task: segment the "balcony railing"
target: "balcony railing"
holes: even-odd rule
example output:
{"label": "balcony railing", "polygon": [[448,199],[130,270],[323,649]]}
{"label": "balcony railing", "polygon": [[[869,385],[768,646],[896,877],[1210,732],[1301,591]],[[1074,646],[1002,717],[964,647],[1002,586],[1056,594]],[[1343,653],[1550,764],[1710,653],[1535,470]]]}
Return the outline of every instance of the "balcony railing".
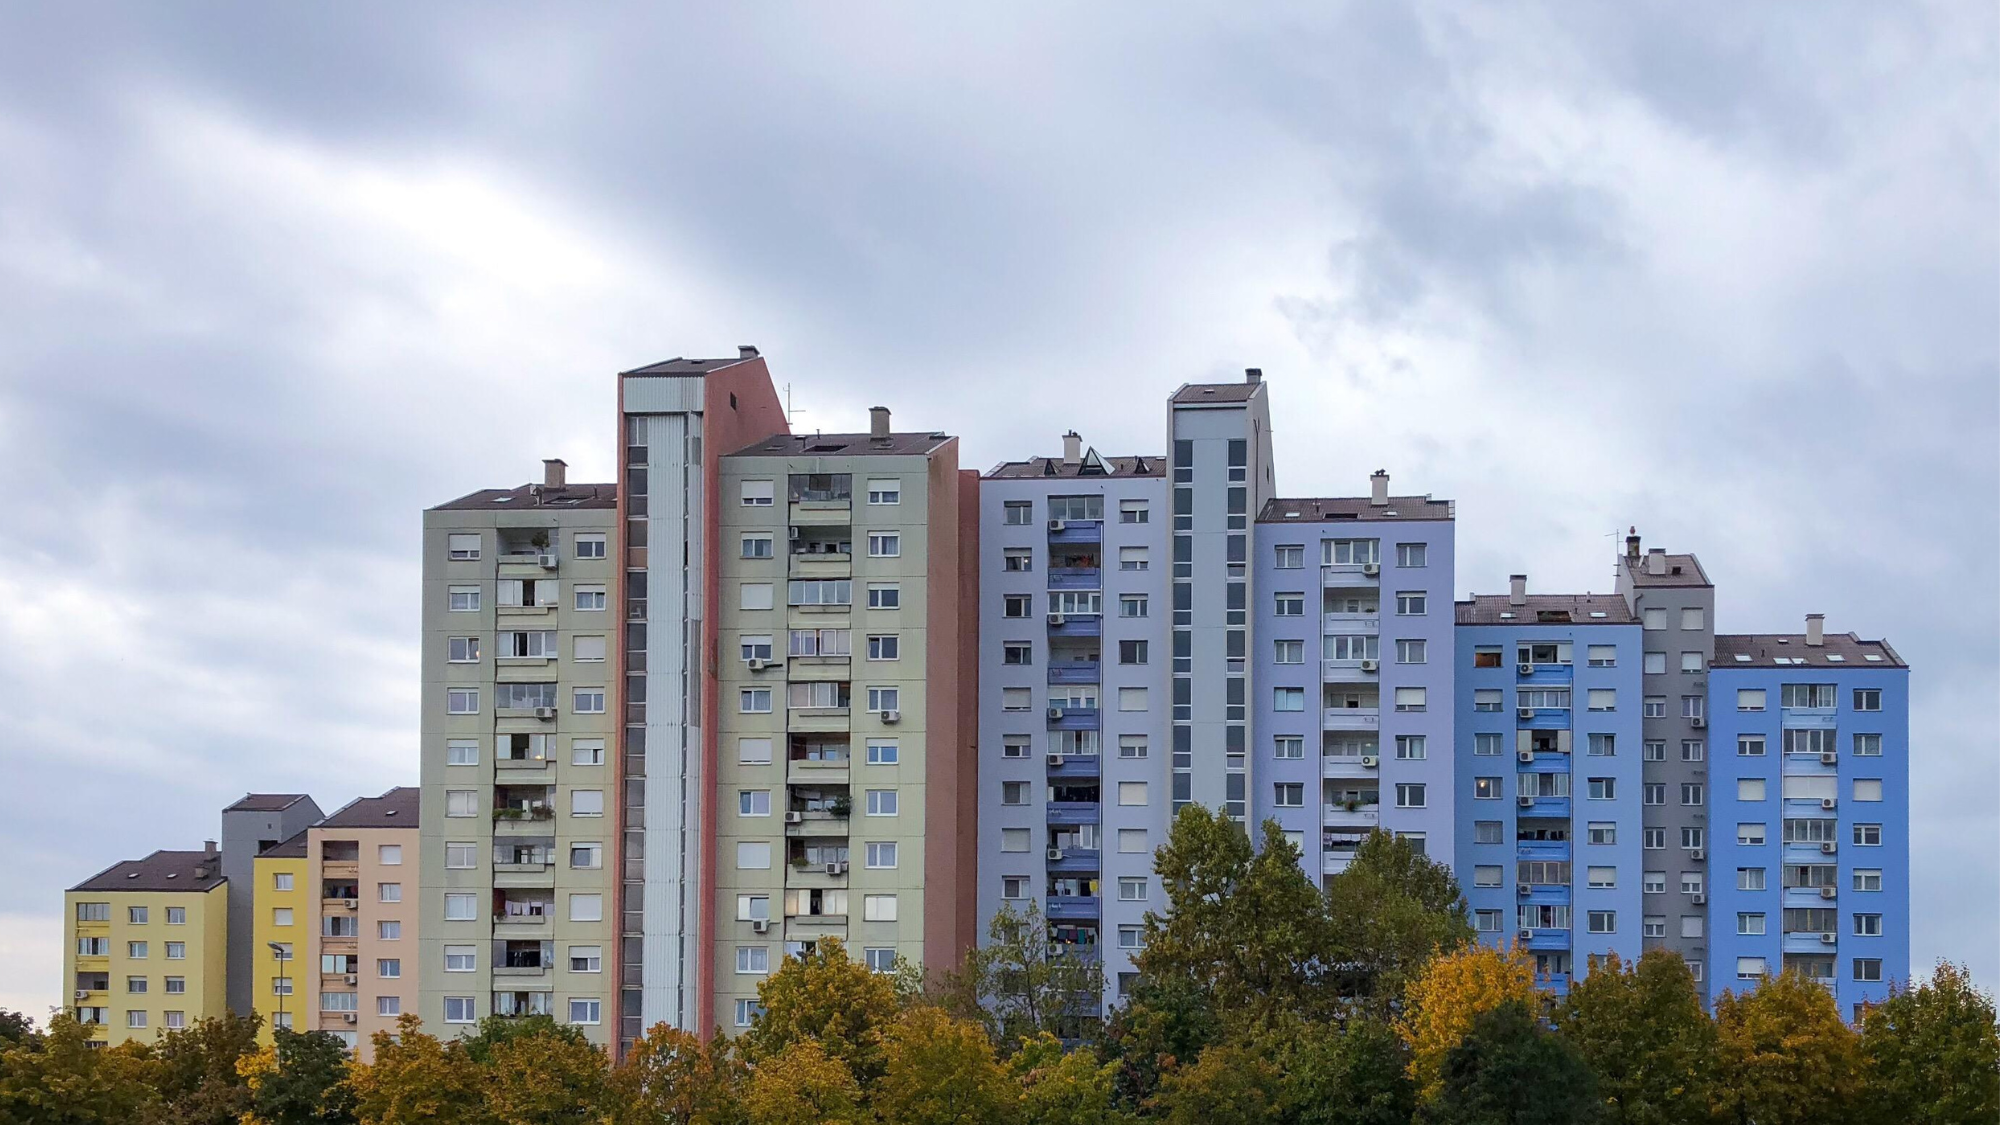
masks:
{"label": "balcony railing", "polygon": [[1102,584],[1102,570],[1098,567],[1061,567],[1048,570],[1048,589],[1057,591],[1090,590],[1100,589]]}
{"label": "balcony railing", "polygon": [[1358,708],[1335,707],[1323,709],[1323,730],[1339,730],[1372,731],[1380,728],[1380,707]]}

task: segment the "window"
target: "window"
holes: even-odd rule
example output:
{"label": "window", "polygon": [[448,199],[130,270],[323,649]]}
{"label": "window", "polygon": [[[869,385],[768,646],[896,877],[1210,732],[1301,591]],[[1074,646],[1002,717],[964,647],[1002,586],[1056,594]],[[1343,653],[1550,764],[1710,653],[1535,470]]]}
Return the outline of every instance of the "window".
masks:
{"label": "window", "polygon": [[1737,711],[1742,712],[1761,712],[1766,710],[1767,698],[1767,693],[1765,689],[1746,689],[1737,690]]}
{"label": "window", "polygon": [[1697,807],[1704,804],[1704,786],[1700,783],[1683,783],[1680,787],[1680,805],[1690,807]]}
{"label": "window", "polygon": [[476,1022],[473,997],[453,997],[449,996],[444,998],[444,1022],[470,1024]]}
{"label": "window", "polygon": [[1737,868],[1737,889],[1747,891],[1762,891],[1766,889],[1767,881],[1766,868]]}
{"label": "window", "polygon": [[1120,759],[1130,760],[1147,758],[1148,754],[1148,743],[1146,734],[1120,735],[1118,745]]}
{"label": "window", "polygon": [[1118,881],[1118,901],[1146,901],[1148,892],[1148,879],[1141,877],[1121,877]]}
{"label": "window", "polygon": [[1684,673],[1697,673],[1702,671],[1705,667],[1703,654],[1698,651],[1683,651],[1681,655],[1680,670]]}
{"label": "window", "polygon": [[1401,568],[1418,568],[1426,566],[1427,545],[1423,543],[1399,543],[1396,548],[1397,566]]}
{"label": "window", "polygon": [[1003,806],[1024,806],[1028,804],[1029,783],[1024,781],[1001,781],[1001,802]]}
{"label": "window", "polygon": [[1294,665],[1303,663],[1303,640],[1274,640],[1274,663],[1282,665],[1290,664]]}
{"label": "window", "polygon": [[148,980],[144,977],[127,977],[127,994],[145,994],[148,990]]}
{"label": "window", "polygon": [[1504,703],[1504,693],[1502,689],[1476,689],[1474,693],[1474,712],[1498,712],[1502,710]]}
{"label": "window", "polygon": [[1665,783],[1649,783],[1642,784],[1642,801],[1645,806],[1661,806],[1665,805],[1666,788]]}
{"label": "window", "polygon": [[1644,631],[1657,631],[1667,629],[1667,610],[1663,608],[1649,608],[1644,610],[1642,618]]}
{"label": "window", "polygon": [[1617,650],[1615,645],[1604,645],[1592,644],[1587,646],[1587,666],[1594,668],[1606,668],[1615,667],[1617,663]]}
{"label": "window", "polygon": [[1420,639],[1402,639],[1395,642],[1396,662],[1400,664],[1427,664],[1427,641]]}
{"label": "window", "polygon": [[870,842],[865,844],[865,868],[882,870],[895,869],[898,863],[897,842]]}
{"label": "window", "polygon": [[1643,701],[1643,717],[1650,718],[1666,718],[1666,701],[1664,696],[1646,696]]}
{"label": "window", "polygon": [[734,1027],[750,1027],[763,1011],[761,1004],[757,1000],[746,998],[740,998],[735,1001],[734,1012]]}
{"label": "window", "polygon": [[1603,910],[1593,910],[1587,912],[1587,922],[1588,932],[1594,934],[1610,934],[1616,932],[1615,911]]}
{"label": "window", "polygon": [[899,743],[892,739],[869,739],[866,745],[865,760],[867,765],[893,765],[899,762]]}
{"label": "window", "polygon": [[573,688],[572,711],[577,714],[603,714],[606,706],[606,691],[601,687]]}
{"label": "window", "polygon": [[1395,759],[1407,761],[1427,759],[1427,735],[1397,735],[1395,739]]}
{"label": "window", "polygon": [[1149,850],[1147,830],[1142,828],[1121,828],[1118,832],[1118,852],[1126,854],[1144,854]]}
{"label": "window", "polygon": [[1273,757],[1277,760],[1302,760],[1304,741],[1303,736],[1275,736],[1273,742]]}
{"label": "window", "polygon": [[1856,936],[1882,936],[1882,915],[1878,913],[1855,913],[1853,917],[1853,931]]}
{"label": "window", "polygon": [[1852,753],[1856,756],[1880,756],[1882,752],[1882,736],[1878,733],[1857,733],[1853,736]]}
{"label": "window", "polygon": [[446,817],[472,817],[478,814],[477,792],[470,790],[447,790],[446,795]]}
{"label": "window", "polygon": [[774,608],[774,586],[770,583],[742,583],[739,587],[739,608],[745,610],[768,610]]}
{"label": "window", "polygon": [[1681,937],[1697,939],[1703,937],[1704,923],[1703,915],[1682,915],[1681,920]]}
{"label": "window", "polygon": [[1327,565],[1365,565],[1379,562],[1379,540],[1367,539],[1337,539],[1322,541],[1322,564]]}
{"label": "window", "polygon": [[1009,572],[1028,572],[1032,570],[1032,551],[1027,548],[1008,548],[1003,551],[1003,570]]}
{"label": "window", "polygon": [[737,899],[737,920],[743,921],[769,920],[769,896],[763,895],[738,894]]}
{"label": "window", "polygon": [[1120,500],[1119,509],[1119,522],[1125,524],[1143,524],[1149,522],[1149,506],[1146,500]]}
{"label": "window", "polygon": [[1395,788],[1396,798],[1396,807],[1409,809],[1426,807],[1426,785],[1419,783],[1398,783]]}
{"label": "window", "polygon": [[1304,803],[1303,796],[1304,787],[1302,783],[1274,783],[1274,806],[1281,808],[1302,808]]}
{"label": "window", "polygon": [[1616,779],[1608,777],[1588,778],[1588,798],[1592,800],[1615,800]]}
{"label": "window", "polygon": [[601,1001],[594,998],[569,998],[568,1003],[568,1023],[592,1026],[601,1022]]}
{"label": "window", "polygon": [[773,507],[775,492],[775,482],[771,480],[743,480],[741,484],[741,505],[747,507]]}
{"label": "window", "polygon": [[736,950],[736,972],[740,974],[754,974],[758,975],[769,974],[769,948],[764,946],[738,946]]}
{"label": "window", "polygon": [[1033,601],[1032,596],[1023,594],[1015,595],[1010,594],[1003,597],[1003,617],[1011,619],[1026,619],[1033,615]]}
{"label": "window", "polygon": [[1681,847],[1685,850],[1696,850],[1704,847],[1704,829],[1699,827],[1682,827],[1681,832]]}
{"label": "window", "polygon": [[1853,962],[1854,979],[1859,982],[1880,982],[1882,978],[1882,960],[1878,958],[1855,958]]}
{"label": "window", "polygon": [[456,687],[447,689],[447,713],[454,715],[468,715],[477,714],[479,710],[479,689],[475,687]]}
{"label": "window", "polygon": [[1662,828],[1644,828],[1643,833],[1643,848],[1647,850],[1663,850],[1666,846],[1666,830]]}
{"label": "window", "polygon": [[607,536],[603,533],[577,533],[574,537],[574,556],[578,559],[603,559],[607,557]]}
{"label": "window", "polygon": [[867,482],[867,504],[872,505],[896,505],[900,503],[900,481],[896,479],[872,479]]}
{"label": "window", "polygon": [[877,922],[894,921],[898,920],[898,909],[897,896],[893,894],[872,894],[863,896],[863,920]]}
{"label": "window", "polygon": [[900,532],[869,532],[868,537],[868,552],[870,557],[884,558],[900,556]]}
{"label": "window", "polygon": [[899,711],[899,689],[895,687],[868,687],[867,692],[867,711],[881,713],[895,711]]}
{"label": "window", "polygon": [[1857,712],[1879,712],[1881,708],[1881,689],[1854,689],[1853,694],[1853,704],[1852,709]]}
{"label": "window", "polygon": [[1878,892],[1882,890],[1882,873],[1880,869],[1858,869],[1853,870],[1852,889],[1858,892]]}
{"label": "window", "polygon": [[1853,825],[1853,843],[1857,846],[1881,846],[1881,824],[1864,824],[1858,823]]}
{"label": "window", "polygon": [[1766,779],[1760,778],[1739,778],[1737,785],[1738,790],[1737,797],[1738,801],[1757,802],[1766,800]]}
{"label": "window", "polygon": [[1499,844],[1503,842],[1501,821],[1475,821],[1475,844]]}
{"label": "window", "polygon": [[766,714],[772,712],[772,692],[770,688],[747,688],[739,690],[739,712],[747,714]]}
{"label": "window", "polygon": [[476,971],[476,947],[468,945],[445,945],[444,950],[444,971],[468,973]]}
{"label": "window", "polygon": [[769,559],[774,557],[774,536],[768,533],[745,533],[740,538],[740,557],[747,559]]}
{"label": "window", "polygon": [[[574,608],[578,611],[592,612],[605,610],[607,598],[606,587],[600,584],[579,584],[574,587]],[[742,608],[760,608],[747,605]],[[761,608],[770,608],[767,605]]]}
{"label": "window", "polygon": [[1853,783],[1853,799],[1857,802],[1879,802],[1883,800],[1883,783],[1881,779],[1856,778]]}
{"label": "window", "polygon": [[1615,734],[1606,732],[1594,732],[1587,735],[1587,752],[1589,756],[1607,757],[1616,755],[1615,742]]}
{"label": "window", "polygon": [[1497,756],[1501,753],[1502,741],[1502,735],[1495,733],[1475,733],[1472,753],[1476,756]]}
{"label": "window", "polygon": [[1274,594],[1274,615],[1280,617],[1301,617],[1304,613],[1304,597],[1302,593],[1285,592]]}
{"label": "window", "polygon": [[1476,865],[1474,869],[1474,876],[1473,883],[1475,887],[1498,887],[1502,885],[1503,877],[1503,868],[1499,865]]}
{"label": "window", "polygon": [[468,842],[446,842],[445,847],[445,868],[450,869],[473,869],[476,865],[476,844]]}
{"label": "window", "polygon": [[1278,712],[1303,712],[1305,698],[1304,689],[1299,687],[1279,687],[1274,689],[1274,709]]}
{"label": "window", "polygon": [[1027,711],[1032,709],[1032,699],[1031,688],[1002,688],[1002,710],[1007,711]]}
{"label": "window", "polygon": [[1396,594],[1396,615],[1401,616],[1422,616],[1427,614],[1427,595],[1420,591],[1403,591]]}
{"label": "window", "polygon": [[1499,799],[1502,795],[1502,778],[1495,776],[1474,777],[1474,788],[1473,795],[1475,799]]}
{"label": "window", "polygon": [[378,940],[399,940],[401,935],[401,924],[399,920],[381,920],[377,922]]}
{"label": "window", "polygon": [[1148,804],[1148,783],[1144,781],[1121,781],[1118,785],[1117,793],[1119,806],[1144,806]]}
{"label": "window", "polygon": [[1592,821],[1587,824],[1587,842],[1592,845],[1611,845],[1616,843],[1617,829],[1615,822],[1606,822]]}
{"label": "window", "polygon": [[897,816],[899,809],[899,791],[892,789],[872,789],[866,791],[866,816]]}
{"label": "window", "polygon": [[571,792],[571,815],[578,817],[594,817],[603,815],[603,790],[578,789]]}
{"label": "window", "polygon": [[1736,974],[1738,979],[1747,980],[1758,980],[1768,976],[1768,968],[1766,958],[1754,956],[1741,956],[1736,959]]}
{"label": "window", "polygon": [[1149,596],[1142,595],[1119,595],[1120,617],[1130,619],[1145,618],[1149,616]]}
{"label": "window", "polygon": [[477,663],[479,659],[479,638],[475,636],[448,638],[448,663]]}
{"label": "window", "polygon": [[444,897],[444,918],[451,921],[464,920],[476,920],[476,896],[468,893],[447,893]]}
{"label": "window", "polygon": [[770,815],[770,798],[771,794],[769,790],[739,790],[739,816],[748,817],[766,817]]}
{"label": "window", "polygon": [[569,845],[569,865],[571,869],[582,870],[600,869],[602,865],[602,844],[593,842],[576,842]]}
{"label": "window", "polygon": [[1427,689],[1423,687],[1397,687],[1394,692],[1394,710],[1398,712],[1424,712],[1427,708]]}
{"label": "window", "polygon": [[1009,900],[1018,900],[1027,898],[1030,893],[1030,879],[1026,876],[1018,875],[1002,876],[1002,898]]}
{"label": "window", "polygon": [[602,917],[602,894],[570,894],[569,899],[569,921],[600,921]]}
{"label": "window", "polygon": [[450,586],[448,590],[448,612],[477,612],[481,605],[481,591],[479,586]]}
{"label": "window", "polygon": [[396,979],[401,977],[400,964],[400,958],[385,958],[377,960],[377,972],[378,978],[387,979]]}
{"label": "window", "polygon": [[147,1012],[143,1010],[127,1010],[126,1015],[126,1027],[134,1029],[144,1029],[147,1025]]}
{"label": "window", "polygon": [[889,661],[898,660],[900,651],[898,635],[872,635],[867,638],[867,659],[875,661]]}
{"label": "window", "polygon": [[1766,842],[1767,826],[1761,823],[1740,822],[1737,826],[1737,844],[1745,846],[1761,846]]}
{"label": "window", "polygon": [[1028,501],[1005,501],[1003,505],[1003,523],[1012,526],[1024,526],[1033,522],[1032,509],[1032,503]]}
{"label": "window", "polygon": [[1497,932],[1501,929],[1502,921],[1502,912],[1498,910],[1476,910],[1474,914],[1475,930],[1479,932]]}
{"label": "window", "polygon": [[402,900],[400,883],[378,883],[378,901],[385,903],[400,903]]}
{"label": "window", "polygon": [[771,844],[767,841],[739,841],[736,845],[736,869],[741,870],[768,870],[771,865]]}
{"label": "window", "polygon": [[1282,544],[1274,546],[1274,567],[1278,569],[1299,569],[1303,568],[1304,550],[1303,545],[1295,544]]}
{"label": "window", "polygon": [[1119,570],[1126,572],[1135,572],[1149,570],[1149,550],[1143,546],[1127,546],[1119,548]]}
{"label": "window", "polygon": [[1118,691],[1118,711],[1123,712],[1142,712],[1147,710],[1149,705],[1149,689],[1144,687],[1121,687]]}
{"label": "window", "polygon": [[448,538],[448,558],[453,561],[466,561],[477,560],[480,556],[480,536],[476,533],[449,533]]}
{"label": "window", "polygon": [[1148,642],[1143,640],[1120,640],[1119,645],[1119,664],[1124,665],[1144,665],[1148,663],[1149,653]]}
{"label": "window", "polygon": [[1587,694],[1587,710],[1594,712],[1610,712],[1616,710],[1616,689],[1588,689]]}

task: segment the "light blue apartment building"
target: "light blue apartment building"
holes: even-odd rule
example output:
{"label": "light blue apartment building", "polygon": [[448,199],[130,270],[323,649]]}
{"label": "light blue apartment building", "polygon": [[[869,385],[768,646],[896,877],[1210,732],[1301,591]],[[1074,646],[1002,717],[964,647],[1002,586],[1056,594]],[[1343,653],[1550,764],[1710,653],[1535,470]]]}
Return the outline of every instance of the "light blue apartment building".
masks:
{"label": "light blue apartment building", "polygon": [[1682,887],[1692,908],[1705,894],[1712,926],[1709,995],[1750,989],[1762,975],[1795,968],[1829,987],[1846,1015],[1886,996],[1890,982],[1909,975],[1908,667],[1887,642],[1825,632],[1821,615],[1811,615],[1804,634],[1717,634],[1709,697],[1713,823],[1707,848],[1707,882]]}
{"label": "light blue apartment building", "polygon": [[1601,955],[1614,952],[1629,963],[1641,953],[1641,626],[1620,595],[1528,595],[1525,576],[1514,575],[1508,595],[1477,596],[1457,604],[1456,870],[1481,940],[1499,946],[1518,945],[1532,952],[1543,986],[1561,993]]}

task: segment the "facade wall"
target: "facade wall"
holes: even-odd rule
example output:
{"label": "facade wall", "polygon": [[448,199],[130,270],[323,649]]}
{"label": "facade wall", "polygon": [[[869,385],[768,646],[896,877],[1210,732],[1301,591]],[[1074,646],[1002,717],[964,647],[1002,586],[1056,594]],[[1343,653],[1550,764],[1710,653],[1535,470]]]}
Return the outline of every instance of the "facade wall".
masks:
{"label": "facade wall", "polygon": [[[1483,941],[1500,946],[1519,943],[1535,955],[1546,986],[1562,992],[1572,978],[1586,974],[1592,957],[1614,952],[1630,964],[1641,952],[1640,631],[1635,624],[1525,624],[1515,625],[1462,625],[1457,628],[1458,810],[1456,869]],[[1565,688],[1571,693],[1568,709],[1524,707],[1521,692]],[[1556,658],[1522,673],[1522,645],[1557,645]],[[1592,690],[1615,692],[1611,709],[1594,709],[1589,701]],[[1591,913],[1609,912],[1603,933],[1591,933]],[[1548,796],[1548,774],[1558,776],[1567,796]],[[1610,880],[1590,878],[1592,868],[1610,869]],[[1544,864],[1569,864],[1566,880]],[[1543,910],[1569,910],[1568,924]]]}
{"label": "facade wall", "polygon": [[[1891,981],[1909,979],[1908,671],[1900,668],[1845,667],[1815,663],[1802,667],[1739,669],[1718,666],[1711,675],[1710,721],[1713,822],[1708,840],[1710,947],[1709,996],[1752,988],[1760,967],[1774,973],[1791,961],[1826,969],[1842,1013],[1852,1018],[1856,1005],[1884,999]],[[1832,684],[1836,704],[1825,708],[1783,707],[1786,684]],[[1832,927],[1817,928],[1817,916],[1793,915],[1815,926],[1787,933],[1787,909],[1827,911]],[[1807,842],[1787,843],[1787,821],[1832,821],[1830,828],[1794,830]],[[1856,711],[1856,689],[1880,691],[1880,711]],[[1879,735],[1880,755],[1856,753],[1857,736]],[[1799,740],[1799,752],[1785,752],[1787,730],[1822,732]],[[1830,882],[1834,893],[1826,898],[1818,886],[1790,887],[1791,882]],[[1764,692],[1762,710],[1742,709],[1755,705],[1743,692]],[[1806,867],[1832,870],[1795,879],[1791,870]],[[1856,793],[1879,781],[1879,801]],[[1834,809],[1822,808],[1821,788],[1833,791]],[[1879,918],[1879,927],[1858,923],[1856,917]],[[1755,887],[1753,871],[1762,871],[1763,890]],[[1809,797],[1786,797],[1787,792],[1813,792]]]}
{"label": "facade wall", "polygon": [[[312,937],[319,930],[318,899],[312,895],[306,856],[256,857],[250,879],[254,885],[251,907],[253,937],[249,971],[254,1011],[265,1019],[259,1032],[260,1042],[268,1044],[280,1020],[297,1031],[312,1022],[301,1014],[311,1012],[309,990],[313,965],[306,960]],[[290,957],[282,957],[268,947],[275,942],[289,949]],[[290,889],[279,890],[280,876],[289,877]],[[415,984],[415,965],[409,968],[409,980]]]}
{"label": "facade wall", "polygon": [[[68,892],[65,897],[64,981],[70,1009],[89,1025],[91,1041],[111,1045],[132,1041],[151,1044],[164,1030],[226,1011],[228,906],[226,881],[205,892]],[[78,907],[84,903],[109,905],[107,921],[81,921]],[[80,953],[80,939],[104,940],[105,954]],[[169,923],[169,908],[185,910],[184,922]],[[146,922],[134,923],[131,909],[143,908]],[[135,1012],[141,1025],[132,1026]]]}
{"label": "facade wall", "polygon": [[268,997],[268,984],[262,994],[257,991],[253,970],[260,963],[255,936],[254,885],[253,870],[256,858],[267,847],[289,839],[321,817],[321,809],[309,798],[301,798],[285,809],[273,811],[226,808],[222,813],[221,839],[222,873],[229,881],[231,901],[227,993],[229,1008],[243,1013],[259,1008],[258,1001]]}
{"label": "facade wall", "polygon": [[[286,999],[297,1029],[324,1031],[339,1037],[365,1061],[373,1057],[371,1038],[378,1031],[394,1031],[401,1013],[419,1011],[419,981],[452,989],[442,956],[433,969],[419,963],[425,904],[421,895],[419,855],[422,845],[419,829],[314,827],[308,831],[305,886],[300,893],[310,902],[313,916],[303,958],[292,962],[294,996]],[[476,961],[496,976],[501,970],[488,962],[489,945],[474,944]]]}

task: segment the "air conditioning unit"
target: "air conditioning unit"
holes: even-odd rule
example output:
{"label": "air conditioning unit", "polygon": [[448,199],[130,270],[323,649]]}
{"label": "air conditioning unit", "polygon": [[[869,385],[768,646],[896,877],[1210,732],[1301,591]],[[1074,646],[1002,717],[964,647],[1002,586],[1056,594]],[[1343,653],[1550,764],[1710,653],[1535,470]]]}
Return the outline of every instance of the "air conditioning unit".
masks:
{"label": "air conditioning unit", "polygon": [[1360,661],[1360,670],[1364,672],[1376,672],[1379,668],[1379,661],[1371,658],[1365,658]]}
{"label": "air conditioning unit", "polygon": [[1693,905],[1700,906],[1706,905],[1707,897],[1704,893],[1696,893],[1691,896],[1691,901]]}
{"label": "air conditioning unit", "polygon": [[1064,713],[1063,708],[1056,706],[1050,706],[1047,711],[1048,718],[1052,720],[1058,720],[1062,718]]}
{"label": "air conditioning unit", "polygon": [[790,824],[798,824],[802,823],[803,817],[803,813],[799,811],[787,811],[785,814],[785,823]]}
{"label": "air conditioning unit", "polygon": [[1517,755],[1518,760],[1523,763],[1532,763],[1534,760],[1534,753],[1530,750],[1520,750]]}
{"label": "air conditioning unit", "polygon": [[1823,798],[1820,802],[1820,808],[1823,810],[1834,810],[1837,806],[1837,802],[1835,798]]}
{"label": "air conditioning unit", "polygon": [[1689,855],[1691,860],[1697,862],[1705,861],[1705,849],[1690,849]]}
{"label": "air conditioning unit", "polygon": [[1520,795],[1517,799],[1518,806],[1524,808],[1528,808],[1533,806],[1535,798],[1529,795]]}
{"label": "air conditioning unit", "polygon": [[1532,675],[1535,666],[1529,662],[1522,662],[1517,665],[1517,673],[1522,676],[1527,676]]}
{"label": "air conditioning unit", "polygon": [[1378,576],[1381,568],[1379,563],[1362,563],[1361,572],[1366,576]]}
{"label": "air conditioning unit", "polygon": [[768,933],[770,926],[770,921],[767,917],[766,919],[751,919],[751,926],[754,933],[761,934]]}
{"label": "air conditioning unit", "polygon": [[1052,767],[1058,767],[1062,765],[1064,761],[1064,757],[1061,753],[1051,752],[1046,755],[1047,764]]}
{"label": "air conditioning unit", "polygon": [[1822,854],[1829,855],[1836,854],[1837,850],[1836,842],[1828,841],[1820,843],[1820,850]]}
{"label": "air conditioning unit", "polygon": [[1062,848],[1051,848],[1047,849],[1046,854],[1047,860],[1053,862],[1062,860],[1064,857],[1064,852]]}
{"label": "air conditioning unit", "polygon": [[896,710],[886,710],[879,713],[881,723],[892,725],[900,722],[900,711]]}
{"label": "air conditioning unit", "polygon": [[1066,618],[1064,614],[1059,612],[1052,612],[1047,615],[1047,623],[1051,626],[1061,626],[1065,624]]}
{"label": "air conditioning unit", "polygon": [[356,974],[347,974],[345,977],[345,983],[351,986],[358,984],[358,978]]}
{"label": "air conditioning unit", "polygon": [[537,555],[537,561],[540,566],[545,569],[555,569],[558,565],[558,557],[555,553],[549,552],[544,552]]}
{"label": "air conditioning unit", "polygon": [[1373,755],[1364,755],[1360,757],[1360,764],[1363,769],[1373,769],[1377,767],[1379,763],[1379,759]]}
{"label": "air conditioning unit", "polygon": [[535,719],[546,720],[551,720],[555,719],[557,713],[555,707],[536,707],[533,712]]}
{"label": "air conditioning unit", "polygon": [[346,899],[343,903],[345,909],[350,912],[354,912],[358,911],[358,899]]}
{"label": "air conditioning unit", "polygon": [[74,999],[81,1000],[88,998],[89,990],[79,988],[74,991]]}
{"label": "air conditioning unit", "polygon": [[829,876],[836,876],[845,874],[848,869],[848,863],[845,861],[832,861],[824,864],[824,873]]}
{"label": "air conditioning unit", "polygon": [[1694,716],[1689,719],[1690,726],[1695,729],[1703,729],[1705,726],[1705,718],[1700,716]]}
{"label": "air conditioning unit", "polygon": [[1534,930],[1524,928],[1518,931],[1518,940],[1522,942],[1527,942],[1533,939]]}
{"label": "air conditioning unit", "polygon": [[797,526],[791,526],[788,530],[788,540],[797,540],[801,538],[801,529]]}
{"label": "air conditioning unit", "polygon": [[1517,718],[1521,720],[1533,720],[1536,709],[1529,707],[1521,707],[1517,709]]}
{"label": "air conditioning unit", "polygon": [[358,1022],[358,1014],[354,1012],[347,1012],[343,1014],[343,1022],[350,1024],[354,1024]]}
{"label": "air conditioning unit", "polygon": [[763,671],[768,667],[769,661],[763,658],[752,657],[746,661],[747,666],[750,671]]}
{"label": "air conditioning unit", "polygon": [[1836,899],[1838,891],[1835,886],[1828,885],[1819,887],[1819,896],[1823,899]]}
{"label": "air conditioning unit", "polygon": [[1837,944],[1838,938],[1836,933],[1828,932],[1822,932],[1820,935],[1820,943],[1827,945],[1833,945]]}
{"label": "air conditioning unit", "polygon": [[1064,519],[1057,518],[1048,520],[1047,526],[1049,531],[1054,532],[1063,532],[1066,528],[1066,522]]}
{"label": "air conditioning unit", "polygon": [[1820,753],[1820,763],[1823,765],[1837,765],[1839,760],[1837,751],[1829,751]]}
{"label": "air conditioning unit", "polygon": [[1532,889],[1530,885],[1525,883],[1517,884],[1517,895],[1521,897],[1527,897],[1532,893]]}

